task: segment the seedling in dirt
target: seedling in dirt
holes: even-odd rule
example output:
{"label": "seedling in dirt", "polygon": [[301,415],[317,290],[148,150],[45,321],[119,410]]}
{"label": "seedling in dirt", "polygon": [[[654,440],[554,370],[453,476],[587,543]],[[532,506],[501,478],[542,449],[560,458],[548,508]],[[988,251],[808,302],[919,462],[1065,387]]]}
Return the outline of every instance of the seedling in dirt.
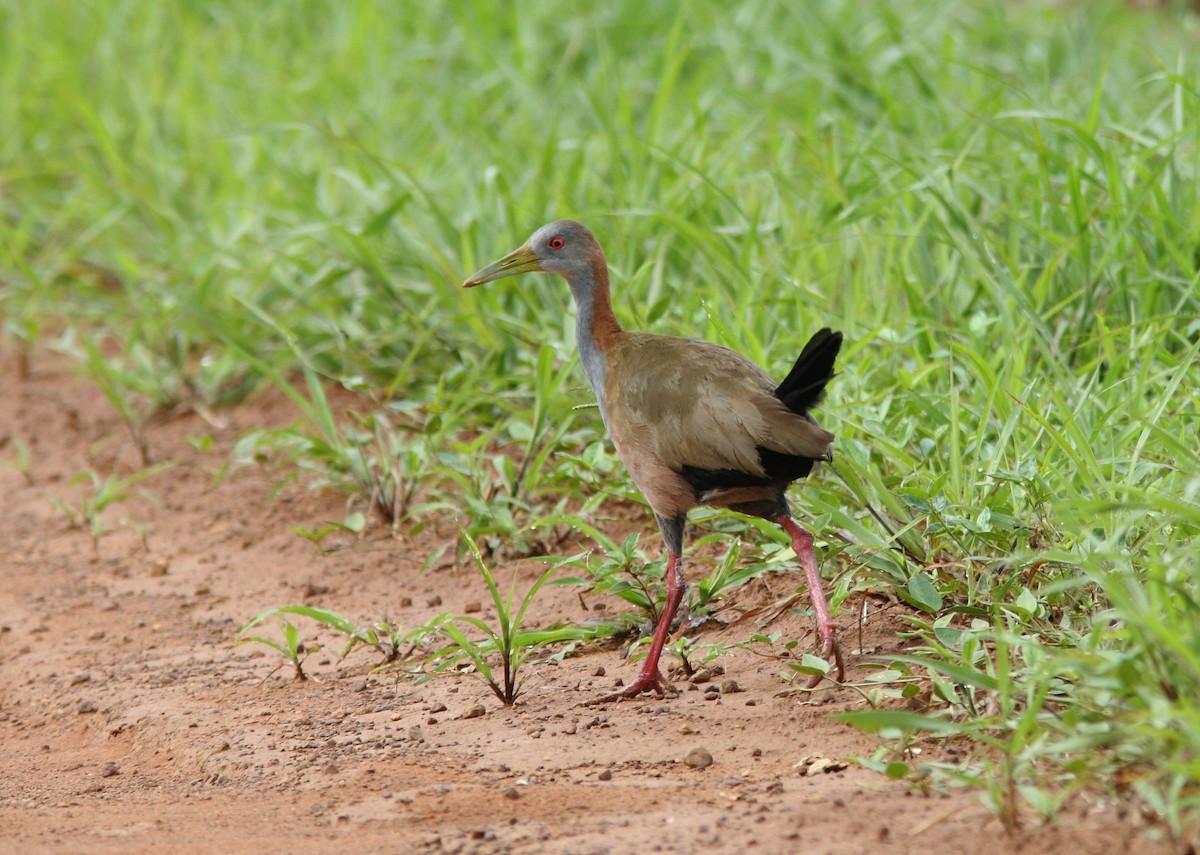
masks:
{"label": "seedling in dirt", "polygon": [[110,359],[103,354],[95,341],[89,336],[85,336],[82,341],[86,354],[83,365],[93,381],[118,412],[140,456],[143,465],[148,467],[152,463],[146,429],[149,418],[158,407],[156,402],[147,400],[136,391],[137,382],[131,372],[124,370],[117,360]]}
{"label": "seedling in dirt", "polygon": [[[100,538],[111,529],[102,517],[105,509],[129,499],[134,486],[172,467],[173,463],[165,463],[143,469],[123,478],[114,471],[104,478],[93,470],[88,470],[74,477],[70,483],[90,482],[92,492],[85,494],[77,508],[57,497],[50,497],[50,502],[67,517],[71,526],[86,529],[92,537],[94,551],[98,551]],[[131,520],[123,519],[119,521],[136,529],[144,540],[144,532],[138,524]],[[153,498],[145,491],[138,491],[138,495],[148,498]]]}
{"label": "seedling in dirt", "polygon": [[[233,646],[237,646],[248,643],[256,643],[265,645],[279,652],[293,665],[295,680],[302,681],[309,679],[303,670],[303,662],[311,655],[321,649],[321,645],[317,644],[304,645],[300,640],[299,632],[295,625],[285,618],[280,617],[283,638],[282,642],[262,636],[244,636],[245,632],[258,623],[267,613],[263,613],[245,626]],[[281,665],[271,671],[264,679],[269,678]],[[274,613],[281,610],[272,610],[268,613]]]}
{"label": "seedling in dirt", "polygon": [[343,522],[330,521],[314,531],[299,525],[290,526],[289,530],[316,545],[321,555],[327,554],[327,550],[322,546],[322,541],[331,534],[335,532],[347,532],[360,535],[365,526],[365,516],[359,512],[354,512],[347,516]]}
{"label": "seedling in dirt", "polygon": [[301,605],[288,605],[268,609],[260,613],[245,624],[239,633],[237,645],[248,641],[258,641],[279,650],[279,645],[256,637],[243,639],[247,632],[271,616],[289,614],[307,617],[345,636],[346,643],[338,657],[339,661],[343,660],[355,649],[361,646],[375,650],[383,656],[382,667],[407,659],[420,645],[425,636],[432,631],[427,625],[405,632],[384,619],[370,625],[361,626],[331,610]]}
{"label": "seedling in dirt", "polygon": [[[431,657],[433,673],[442,673],[463,663],[473,665],[473,673],[479,676],[505,706],[511,706],[519,696],[524,680],[520,669],[534,651],[559,643],[581,641],[597,637],[607,631],[606,627],[593,628],[561,626],[540,630],[522,629],[526,612],[540,590],[558,569],[556,564],[541,574],[514,610],[516,573],[506,596],[502,596],[492,573],[484,560],[474,539],[464,529],[462,532],[482,577],[487,585],[497,617],[498,628],[491,627],[484,621],[476,617],[443,615],[430,622],[450,642]],[[483,638],[477,641],[469,637],[463,627],[481,632]],[[499,675],[494,669],[492,663],[499,658]]]}
{"label": "seedling in dirt", "polygon": [[589,560],[590,553],[567,561],[567,565],[586,570],[588,577],[566,577],[555,580],[553,585],[579,585],[620,598],[638,610],[638,621],[647,620],[653,625],[659,619],[658,602],[666,595],[663,580],[665,561],[648,562],[640,546],[640,534],[632,533],[620,545],[602,539],[601,544],[604,549],[604,559],[597,564]]}
{"label": "seedling in dirt", "polygon": [[[27,445],[20,437],[13,437],[11,441],[16,455],[16,463],[4,464],[4,468],[10,468],[20,473],[28,486],[32,486],[34,482],[30,471],[31,461]],[[0,438],[0,449],[7,443],[8,437]]]}

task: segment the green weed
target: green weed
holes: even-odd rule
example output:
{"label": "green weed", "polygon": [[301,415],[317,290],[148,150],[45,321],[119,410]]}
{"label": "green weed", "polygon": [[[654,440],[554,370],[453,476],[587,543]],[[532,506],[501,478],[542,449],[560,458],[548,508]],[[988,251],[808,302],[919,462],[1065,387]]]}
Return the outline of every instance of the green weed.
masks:
{"label": "green weed", "polygon": [[[520,671],[530,655],[548,646],[577,642],[599,637],[606,631],[604,627],[589,628],[567,625],[531,630],[524,627],[525,615],[537,594],[559,568],[553,565],[539,576],[519,603],[515,603],[515,573],[506,596],[502,595],[491,571],[470,534],[464,530],[463,534],[482,578],[487,586],[496,615],[495,628],[480,618],[445,614],[431,622],[449,642],[431,656],[429,673],[441,673],[467,662],[504,706],[512,706],[520,694],[525,678]],[[481,637],[474,639],[468,632]]]}
{"label": "green weed", "polygon": [[[113,522],[108,519],[105,513],[111,506],[125,502],[135,494],[133,488],[138,484],[171,468],[175,464],[167,463],[148,467],[123,477],[115,470],[107,476],[102,476],[93,470],[88,470],[75,476],[70,483],[74,484],[86,482],[90,487],[76,505],[58,497],[50,497],[50,502],[66,516],[71,526],[86,530],[91,537],[94,551],[98,553],[100,538],[113,529]],[[127,525],[139,531],[144,540],[144,532],[137,522],[129,518],[120,518],[117,523]],[[154,499],[148,492],[138,490],[136,494],[145,498]]]}

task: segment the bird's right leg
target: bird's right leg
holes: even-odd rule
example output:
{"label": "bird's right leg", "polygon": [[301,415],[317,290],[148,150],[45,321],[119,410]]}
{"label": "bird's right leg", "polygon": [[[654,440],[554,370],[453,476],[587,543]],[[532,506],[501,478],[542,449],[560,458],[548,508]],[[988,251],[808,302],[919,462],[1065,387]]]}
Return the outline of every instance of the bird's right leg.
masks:
{"label": "bird's right leg", "polygon": [[669,521],[656,515],[666,543],[668,552],[667,580],[667,596],[647,656],[634,682],[620,691],[603,697],[590,703],[605,703],[621,699],[636,697],[651,690],[659,697],[663,696],[665,680],[659,669],[659,662],[675,616],[686,589],[686,582],[682,570],[682,534],[685,520],[683,516]]}

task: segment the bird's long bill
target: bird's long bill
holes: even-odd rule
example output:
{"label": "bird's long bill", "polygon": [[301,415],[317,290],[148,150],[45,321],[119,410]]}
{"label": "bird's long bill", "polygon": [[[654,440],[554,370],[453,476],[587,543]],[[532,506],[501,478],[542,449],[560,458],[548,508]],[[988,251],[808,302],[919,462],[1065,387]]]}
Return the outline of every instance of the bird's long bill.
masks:
{"label": "bird's long bill", "polygon": [[500,259],[480,270],[464,281],[463,287],[474,287],[490,281],[522,273],[542,270],[537,257],[529,246],[525,244]]}

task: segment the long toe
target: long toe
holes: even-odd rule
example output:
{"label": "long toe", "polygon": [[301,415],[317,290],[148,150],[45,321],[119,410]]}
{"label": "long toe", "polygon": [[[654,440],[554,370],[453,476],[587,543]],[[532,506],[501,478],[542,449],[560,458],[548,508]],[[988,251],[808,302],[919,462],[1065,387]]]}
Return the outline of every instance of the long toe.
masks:
{"label": "long toe", "polygon": [[830,634],[825,639],[821,647],[820,656],[828,662],[832,662],[833,666],[832,673],[818,674],[812,676],[804,683],[804,688],[809,689],[816,688],[826,677],[831,677],[835,682],[843,682],[845,670],[840,644],[835,634]]}
{"label": "long toe", "polygon": [[587,702],[583,706],[590,706],[626,700],[630,700],[651,692],[658,698],[663,698],[668,691],[673,698],[678,694],[671,685],[661,675],[661,674],[648,677],[639,677],[635,682],[621,690]]}

